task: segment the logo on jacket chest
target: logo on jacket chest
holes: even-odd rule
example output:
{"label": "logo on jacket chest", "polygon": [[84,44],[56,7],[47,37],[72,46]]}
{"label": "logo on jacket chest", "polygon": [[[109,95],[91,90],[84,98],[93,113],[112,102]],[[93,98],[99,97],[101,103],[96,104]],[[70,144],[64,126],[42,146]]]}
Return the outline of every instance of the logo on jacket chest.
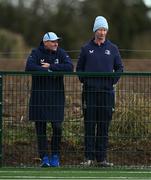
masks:
{"label": "logo on jacket chest", "polygon": [[[108,55],[112,55],[111,54],[110,50],[106,49],[104,53],[104,54]],[[92,50],[89,50],[89,54],[93,54],[94,52],[93,48]]]}
{"label": "logo on jacket chest", "polygon": [[40,59],[40,64],[41,64],[45,62],[45,59]]}
{"label": "logo on jacket chest", "polygon": [[59,59],[55,59],[54,62],[54,64],[59,64]]}
{"label": "logo on jacket chest", "polygon": [[110,50],[106,49],[105,52],[106,55],[111,55],[111,54]]}
{"label": "logo on jacket chest", "polygon": [[93,54],[94,52],[94,50],[89,50],[89,54]]}
{"label": "logo on jacket chest", "polygon": [[53,60],[50,60],[40,59],[40,64],[45,63],[46,62],[55,64],[59,64],[59,59],[57,58]]}

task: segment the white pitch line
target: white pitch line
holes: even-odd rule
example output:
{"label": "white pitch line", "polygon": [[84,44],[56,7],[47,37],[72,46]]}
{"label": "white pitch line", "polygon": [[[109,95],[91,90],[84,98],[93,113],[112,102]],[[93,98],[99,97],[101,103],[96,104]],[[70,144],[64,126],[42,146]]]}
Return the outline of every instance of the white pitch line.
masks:
{"label": "white pitch line", "polygon": [[[77,173],[77,174],[81,173],[94,174],[92,173],[97,174],[114,173],[118,174],[116,173],[125,174],[137,174],[135,173],[139,174],[143,174],[141,173],[147,174],[151,174],[151,170],[145,171],[91,171],[87,170],[81,171],[75,170],[77,171],[69,171],[71,170],[67,171],[63,171],[59,170],[61,171],[41,171],[42,173],[44,172],[45,174],[48,173],[59,173],[57,172],[64,173]],[[0,172],[5,173],[3,172],[10,173],[37,173],[37,171],[25,171],[17,170],[19,171],[9,170],[4,171],[6,170],[0,170]]]}
{"label": "white pitch line", "polygon": [[[30,179],[104,179],[102,180],[107,179],[128,179],[130,178],[137,179],[139,178],[137,177],[73,177],[75,176],[69,177],[54,177],[50,176],[52,177],[48,176],[0,176],[0,180],[1,178],[8,179],[16,179],[14,178],[19,179],[27,179],[25,178]],[[138,179],[142,179],[144,180],[143,176],[142,178],[140,178]],[[150,179],[150,177],[149,177],[145,179]]]}
{"label": "white pitch line", "polygon": [[[124,177],[126,178],[119,178],[122,180],[126,180],[124,179],[129,180],[136,180],[134,179],[141,180],[149,180],[151,179],[146,179],[142,178],[144,179],[134,178],[130,178]],[[99,178],[101,180],[117,180],[117,178],[107,178],[109,179],[103,178]],[[36,179],[31,178],[33,179],[22,179],[25,180],[47,180],[45,179],[40,179],[34,178]],[[59,178],[54,178],[50,180],[66,180],[66,178],[61,179]],[[9,179],[5,178],[0,180],[10,180],[10,177]],[[98,180],[98,178],[97,179],[95,178],[96,179],[92,178],[91,180]],[[73,180],[77,180],[80,178],[75,178],[77,179],[71,179]],[[15,178],[11,179],[12,180],[19,180],[17,179],[13,179]],[[83,180],[87,180],[89,179],[85,179]],[[50,178],[49,177],[49,179],[50,179]]]}

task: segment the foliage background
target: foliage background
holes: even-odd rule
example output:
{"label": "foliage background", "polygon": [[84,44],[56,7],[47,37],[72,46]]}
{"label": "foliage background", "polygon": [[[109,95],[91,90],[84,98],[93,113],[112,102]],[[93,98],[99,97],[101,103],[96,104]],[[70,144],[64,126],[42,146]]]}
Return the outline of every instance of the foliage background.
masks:
{"label": "foliage background", "polygon": [[[75,0],[25,0],[0,0],[0,31],[6,31],[5,41],[0,32],[0,51],[8,53],[15,49],[14,47],[19,43],[27,45],[25,47],[16,47],[16,51],[23,52],[33,47],[37,47],[40,42],[42,38],[43,34],[49,31],[53,31],[63,38],[63,40],[60,45],[67,50],[79,50],[82,45],[91,38],[94,36],[92,30],[95,17],[99,15],[102,15],[106,17],[109,23],[109,31],[108,36],[112,41],[118,45],[120,49],[150,49],[151,36],[151,8],[145,5],[144,0],[113,0],[109,1],[103,0]],[[125,58],[133,56],[133,52],[121,52],[123,57]],[[13,38],[18,35],[20,38],[16,40],[18,43],[13,43],[11,37]],[[77,54],[75,55],[72,54],[73,58],[77,58]],[[8,42],[10,47],[6,49]],[[142,57],[146,56],[142,53]],[[14,34],[9,35],[9,32]]]}

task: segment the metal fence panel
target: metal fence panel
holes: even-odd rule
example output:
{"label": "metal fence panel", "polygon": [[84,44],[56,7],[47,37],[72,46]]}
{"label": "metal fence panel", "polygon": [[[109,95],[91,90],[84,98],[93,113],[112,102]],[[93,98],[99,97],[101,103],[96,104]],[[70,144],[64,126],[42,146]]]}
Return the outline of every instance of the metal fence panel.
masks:
{"label": "metal fence panel", "polygon": [[[115,88],[115,103],[112,122],[109,131],[108,159],[117,166],[150,166],[151,162],[151,93],[151,73],[124,73],[121,77]],[[1,149],[2,153],[2,161],[1,165],[4,167],[10,166],[21,167],[39,166],[40,162],[38,152],[34,122],[28,120],[29,118],[29,104],[31,93],[32,81],[32,77],[37,75],[32,75],[29,73],[8,73],[6,72],[2,74],[3,85],[2,83],[2,92],[0,95],[2,98],[2,115],[0,119],[2,118],[2,145]],[[80,162],[84,160],[84,128],[83,115],[82,92],[82,86],[78,78],[79,74],[73,73],[64,74],[65,105],[62,140],[61,143],[61,166],[76,166],[80,164]],[[92,81],[93,82],[99,78],[105,77],[106,78],[112,78],[113,74],[89,73],[85,74],[80,73],[82,77],[91,77]],[[52,128],[50,123],[47,128],[48,138],[48,151],[50,151]],[[38,74],[38,77],[45,76],[51,76],[47,74]],[[59,75],[55,74],[51,77],[58,77]],[[41,83],[41,79],[39,79],[39,83]]]}

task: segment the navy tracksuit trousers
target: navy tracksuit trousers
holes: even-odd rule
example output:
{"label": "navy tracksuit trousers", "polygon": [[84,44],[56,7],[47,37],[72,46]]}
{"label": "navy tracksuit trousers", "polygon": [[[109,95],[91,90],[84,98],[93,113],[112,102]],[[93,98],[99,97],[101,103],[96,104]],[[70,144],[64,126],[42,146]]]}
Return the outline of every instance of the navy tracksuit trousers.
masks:
{"label": "navy tracksuit trousers", "polygon": [[[38,150],[40,158],[42,158],[47,155],[48,155],[48,144],[46,131],[47,127],[47,122],[43,121],[36,121],[35,124],[37,137],[38,145]],[[51,143],[51,153],[54,154],[59,154],[60,152],[60,147],[62,131],[62,122],[51,122],[52,126],[52,130],[53,130],[52,134]]]}
{"label": "navy tracksuit trousers", "polygon": [[99,162],[103,161],[106,159],[107,155],[108,135],[108,131],[110,122],[112,118],[112,109],[114,106],[114,92],[112,91],[105,91],[97,90],[90,88],[86,88],[83,92],[83,100],[84,104],[83,105],[84,111],[84,115],[85,135],[85,155],[86,159],[95,160],[95,159]]}

